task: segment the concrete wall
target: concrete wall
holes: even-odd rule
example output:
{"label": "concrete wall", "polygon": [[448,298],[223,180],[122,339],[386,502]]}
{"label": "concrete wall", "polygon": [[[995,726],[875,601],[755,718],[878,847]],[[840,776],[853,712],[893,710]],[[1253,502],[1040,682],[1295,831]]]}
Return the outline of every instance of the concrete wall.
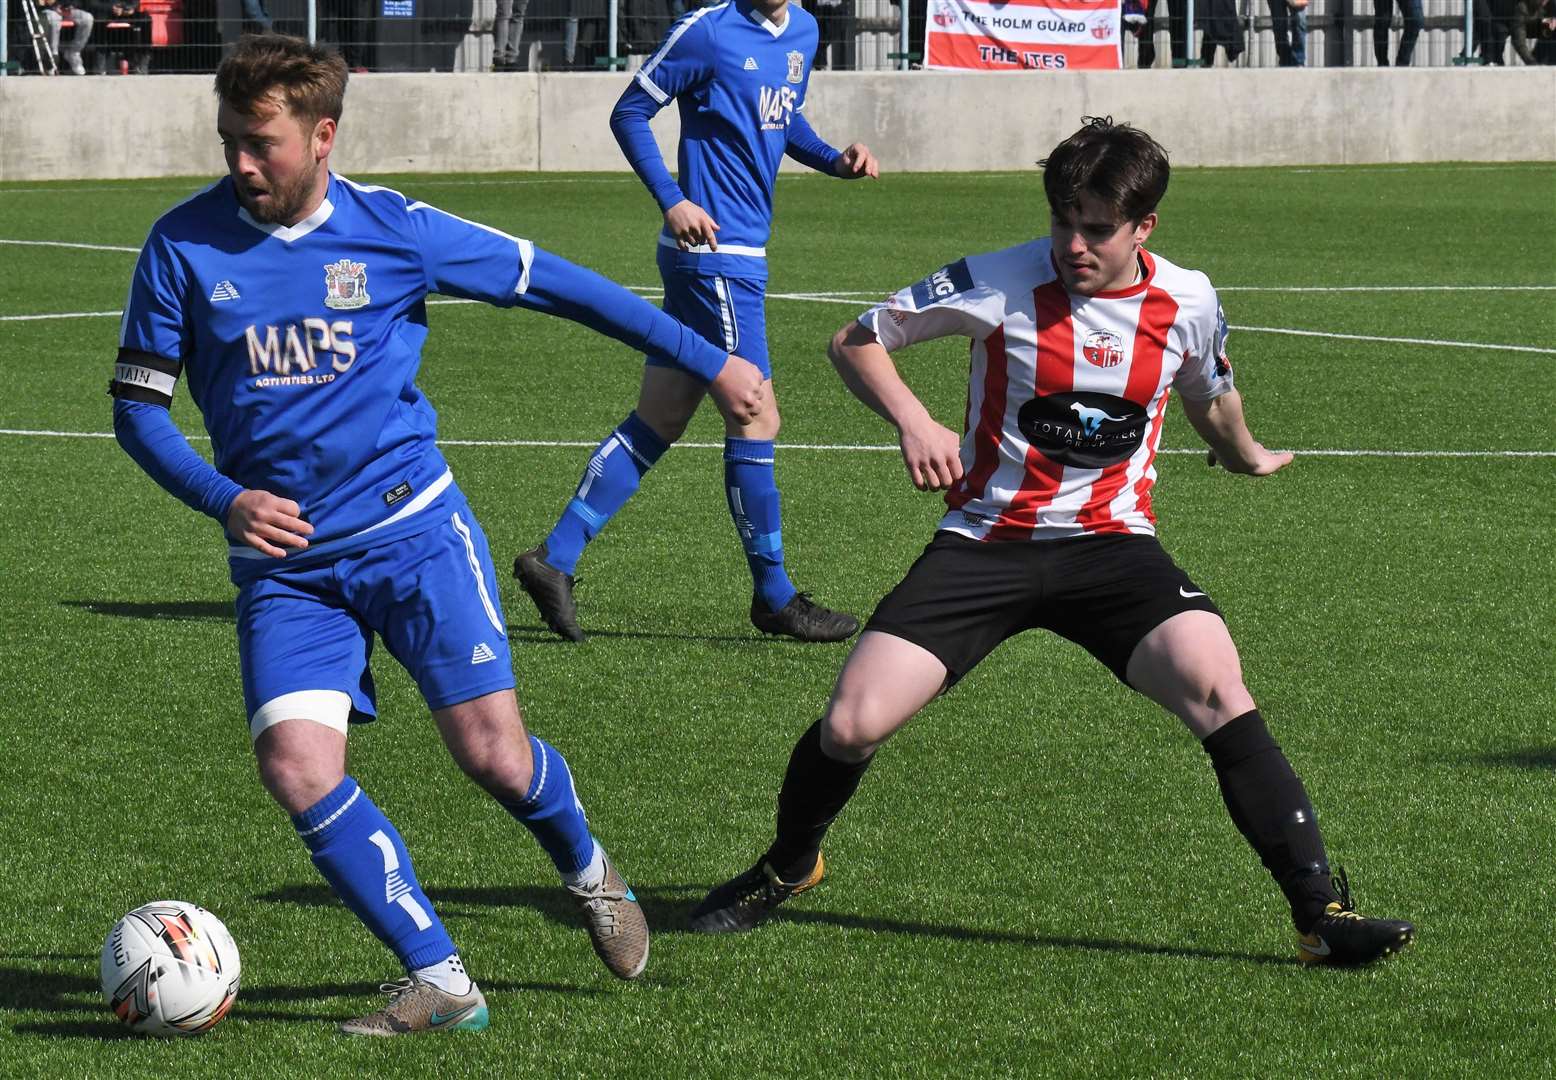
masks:
{"label": "concrete wall", "polygon": [[[1516,68],[1316,69],[1078,72],[1027,75],[938,73],[817,73],[806,113],[818,131],[837,144],[866,140],[891,171],[1026,169],[1091,113],[1127,119],[1156,135],[1179,165],[1249,165],[1522,160],[1556,161],[1556,67]],[[608,113],[626,79],[621,74],[503,75],[382,74],[353,77],[334,167],[345,174],[397,171],[620,170],[624,163],[607,128]],[[214,130],[215,103],[209,75],[141,78],[0,78],[0,180],[208,175],[224,169]],[[654,124],[667,160],[672,160],[678,118],[671,107]]]}

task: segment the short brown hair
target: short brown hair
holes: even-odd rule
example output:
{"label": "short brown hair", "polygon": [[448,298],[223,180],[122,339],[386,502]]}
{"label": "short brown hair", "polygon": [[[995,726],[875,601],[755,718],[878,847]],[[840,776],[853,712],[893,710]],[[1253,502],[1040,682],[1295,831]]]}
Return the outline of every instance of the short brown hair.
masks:
{"label": "short brown hair", "polygon": [[1044,190],[1052,210],[1059,212],[1075,208],[1083,191],[1109,206],[1119,220],[1137,223],[1154,210],[1167,189],[1170,169],[1166,152],[1150,135],[1125,123],[1114,123],[1111,117],[1083,117],[1083,127],[1059,144],[1048,157],[1038,163],[1044,170]]}
{"label": "short brown hair", "polygon": [[215,75],[215,91],[221,100],[245,115],[255,116],[273,96],[285,104],[295,116],[309,126],[326,117],[339,122],[349,70],[339,53],[293,36],[269,33],[242,36],[233,51],[222,60]]}

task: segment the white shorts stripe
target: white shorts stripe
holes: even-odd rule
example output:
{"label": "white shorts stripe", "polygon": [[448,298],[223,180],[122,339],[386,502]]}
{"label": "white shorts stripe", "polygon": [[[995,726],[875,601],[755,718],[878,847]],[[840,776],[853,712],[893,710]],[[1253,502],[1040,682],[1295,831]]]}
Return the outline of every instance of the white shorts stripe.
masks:
{"label": "white shorts stripe", "polygon": [[724,350],[729,353],[736,353],[738,343],[738,329],[734,314],[728,284],[723,276],[714,277],[714,285],[719,300],[720,316],[724,339]]}
{"label": "white shorts stripe", "polygon": [[312,720],[346,735],[349,725],[348,720],[351,709],[351,700],[348,693],[332,690],[306,690],[283,694],[264,703],[255,711],[250,721],[251,739],[256,740],[263,731],[285,720],[292,719]]}
{"label": "white shorts stripe", "polygon": [[490,623],[499,634],[506,634],[505,628],[495,609],[482,574],[482,568],[473,543],[473,537],[457,512],[452,515],[452,525],[464,543],[468,560],[482,604]]}

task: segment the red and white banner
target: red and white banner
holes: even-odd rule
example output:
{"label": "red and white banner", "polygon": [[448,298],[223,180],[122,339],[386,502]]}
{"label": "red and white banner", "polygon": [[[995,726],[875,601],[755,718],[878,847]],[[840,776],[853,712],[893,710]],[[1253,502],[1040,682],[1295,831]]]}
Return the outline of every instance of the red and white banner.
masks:
{"label": "red and white banner", "polygon": [[1122,65],[1120,0],[928,0],[924,62],[925,68],[991,70],[1119,69]]}

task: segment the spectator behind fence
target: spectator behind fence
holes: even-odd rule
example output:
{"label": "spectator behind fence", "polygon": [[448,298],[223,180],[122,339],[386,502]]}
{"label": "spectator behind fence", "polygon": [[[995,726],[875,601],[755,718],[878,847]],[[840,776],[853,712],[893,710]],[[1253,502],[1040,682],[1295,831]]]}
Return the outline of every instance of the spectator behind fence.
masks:
{"label": "spectator behind fence", "polygon": [[606,56],[607,28],[609,12],[608,0],[568,0],[567,8],[568,14],[564,25],[563,62],[565,69],[594,70],[596,57]]}
{"label": "spectator behind fence", "polygon": [[1403,30],[1394,62],[1395,67],[1410,67],[1417,38],[1423,27],[1422,0],[1376,0],[1376,4],[1373,28],[1373,42],[1376,61],[1379,67],[1389,66],[1388,51],[1394,4],[1397,4],[1403,18]]}
{"label": "spectator behind fence", "polygon": [[1512,24],[1516,21],[1515,0],[1474,0],[1473,8],[1475,20],[1474,41],[1482,63],[1500,66],[1505,63],[1506,46],[1512,31]]}
{"label": "spectator behind fence", "polygon": [[149,15],[140,10],[139,0],[106,0],[99,8],[99,30],[94,51],[94,72],[100,75],[108,72],[116,57],[120,59],[126,69],[140,75],[149,74],[151,28]]}
{"label": "spectator behind fence", "polygon": [[1157,26],[1154,21],[1156,10],[1164,7],[1167,11],[1172,67],[1183,66],[1187,54],[1185,42],[1185,0],[1145,0],[1144,9],[1146,23],[1140,38],[1137,56],[1137,66],[1142,69],[1153,68],[1156,58],[1155,31]]}
{"label": "spectator behind fence", "polygon": [[242,10],[247,32],[269,33],[273,31],[273,21],[264,4],[264,0],[242,0]]}
{"label": "spectator behind fence", "polygon": [[[94,22],[94,15],[85,8],[51,0],[37,0],[41,15],[46,22],[49,50],[61,60],[60,69],[76,75],[85,75],[81,54],[90,37]],[[61,50],[61,34],[63,22],[68,17],[73,23],[73,31],[70,41]]]}
{"label": "spectator behind fence", "polygon": [[371,40],[373,29],[371,21],[375,6],[368,0],[318,0],[319,39],[335,45],[352,72],[367,72],[371,65]]}
{"label": "spectator behind fence", "polygon": [[1201,65],[1208,68],[1214,66],[1217,47],[1224,49],[1228,64],[1233,64],[1244,49],[1244,39],[1237,8],[1237,0],[1196,0],[1197,22],[1202,33],[1201,46]]}
{"label": "spectator behind fence", "polygon": [[520,46],[529,0],[497,0],[493,25],[493,72],[522,70],[524,66],[520,62]]}
{"label": "spectator behind fence", "polygon": [[1272,28],[1279,66],[1284,67],[1306,67],[1306,40],[1308,32],[1307,10],[1310,0],[1267,0],[1272,22]]}
{"label": "spectator behind fence", "polygon": [[[645,55],[652,54],[674,20],[688,8],[688,2],[681,0],[621,0],[621,53]],[[699,6],[695,0],[691,0],[689,7]]]}
{"label": "spectator behind fence", "polygon": [[[811,11],[818,25],[818,47],[812,70],[829,70],[846,66],[845,36],[849,15],[848,6],[844,0],[808,0],[807,6]],[[910,43],[907,51],[913,51]]]}
{"label": "spectator behind fence", "polygon": [[1556,0],[1517,0],[1511,31],[1514,50],[1525,64],[1556,64]]}

